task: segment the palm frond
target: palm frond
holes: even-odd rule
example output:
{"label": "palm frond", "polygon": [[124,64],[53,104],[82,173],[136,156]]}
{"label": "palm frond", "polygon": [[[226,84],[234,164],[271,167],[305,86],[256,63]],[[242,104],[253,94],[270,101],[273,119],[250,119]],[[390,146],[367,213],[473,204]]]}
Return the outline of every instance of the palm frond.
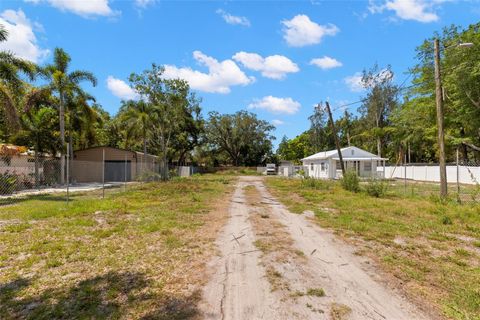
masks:
{"label": "palm frond", "polygon": [[0,42],[6,41],[8,37],[8,32],[4,26],[0,24]]}
{"label": "palm frond", "polygon": [[55,48],[54,53],[54,65],[55,69],[61,71],[61,72],[66,74],[68,70],[68,66],[71,60],[71,58],[68,53],[61,48]]}
{"label": "palm frond", "polygon": [[24,74],[32,81],[34,80],[39,70],[38,66],[31,62],[17,57],[13,53],[6,51],[0,51],[0,69],[2,69],[0,76],[4,79],[18,77],[18,71]]}
{"label": "palm frond", "polygon": [[15,106],[15,101],[11,91],[8,86],[0,82],[0,99],[1,103],[0,106],[3,106],[7,119],[8,124],[16,131],[19,129],[19,118],[17,110]]}
{"label": "palm frond", "polygon": [[23,99],[23,111],[28,112],[33,108],[42,104],[48,104],[52,102],[50,98],[51,96],[51,92],[50,88],[46,87],[41,87],[43,88],[37,88],[33,89],[26,93]]}
{"label": "palm frond", "polygon": [[82,81],[88,81],[94,86],[98,85],[97,84],[97,79],[94,75],[94,74],[88,71],[81,70],[77,70],[70,73],[69,76],[70,81],[76,84],[80,83]]}

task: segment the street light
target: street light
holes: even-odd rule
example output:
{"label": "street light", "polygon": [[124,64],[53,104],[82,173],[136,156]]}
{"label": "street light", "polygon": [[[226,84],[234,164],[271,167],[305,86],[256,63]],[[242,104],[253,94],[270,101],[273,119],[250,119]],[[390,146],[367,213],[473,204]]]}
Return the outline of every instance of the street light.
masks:
{"label": "street light", "polygon": [[[446,198],[447,194],[447,187],[446,164],[445,148],[444,133],[444,116],[443,103],[442,86],[440,66],[440,49],[439,40],[437,37],[434,41],[435,79],[435,84],[436,88],[435,92],[436,96],[436,106],[437,116],[438,136],[439,159],[440,177],[440,198]],[[473,46],[473,43],[460,43],[455,47],[464,48],[468,48]]]}

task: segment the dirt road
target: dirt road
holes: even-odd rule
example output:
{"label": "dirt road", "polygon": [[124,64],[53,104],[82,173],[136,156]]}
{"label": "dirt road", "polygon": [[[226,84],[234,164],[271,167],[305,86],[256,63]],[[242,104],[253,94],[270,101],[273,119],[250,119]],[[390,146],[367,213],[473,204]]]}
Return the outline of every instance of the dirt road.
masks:
{"label": "dirt road", "polygon": [[220,254],[207,265],[211,273],[209,282],[204,289],[201,311],[204,319],[376,319],[428,319],[417,308],[405,300],[398,292],[386,287],[367,260],[354,254],[354,249],[338,240],[333,235],[314,224],[304,215],[293,214],[271,196],[265,187],[261,177],[241,177],[231,201],[229,220],[217,242]]}

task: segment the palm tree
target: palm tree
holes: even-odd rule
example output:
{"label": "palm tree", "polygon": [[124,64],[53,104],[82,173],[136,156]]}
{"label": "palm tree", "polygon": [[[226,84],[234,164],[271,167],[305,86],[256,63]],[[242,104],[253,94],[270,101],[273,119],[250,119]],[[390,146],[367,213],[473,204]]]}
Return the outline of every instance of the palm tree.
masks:
{"label": "palm tree", "polygon": [[91,101],[95,101],[90,95],[77,95],[68,103],[67,107],[69,110],[68,114],[69,124],[70,152],[73,152],[73,143],[72,138],[75,132],[78,134],[78,146],[87,147],[94,143],[96,138],[95,135],[95,126],[102,122],[102,118],[95,108],[95,105],[91,106],[88,102]]}
{"label": "palm tree", "polygon": [[93,73],[83,70],[69,71],[69,65],[71,61],[71,57],[61,48],[55,48],[54,55],[53,64],[48,65],[43,69],[43,73],[49,80],[52,91],[56,92],[58,96],[59,122],[60,124],[60,140],[62,148],[61,151],[61,181],[64,182],[64,169],[65,139],[65,109],[68,102],[76,95],[84,93],[79,84],[84,81],[88,81],[95,87],[97,83],[97,80]]}
{"label": "palm tree", "polygon": [[127,137],[132,137],[141,138],[143,143],[143,147],[144,157],[147,153],[147,138],[149,134],[151,127],[151,118],[154,110],[152,109],[151,105],[143,101],[133,101],[131,100],[123,103],[120,117],[124,123],[126,128],[127,133]]}
{"label": "palm tree", "polygon": [[[20,74],[22,74],[33,81],[37,72],[37,66],[30,62],[16,57],[13,53],[5,51],[0,51],[0,105],[7,119],[7,123],[16,131],[19,127],[19,122],[17,104],[16,99],[24,95],[27,87]],[[7,40],[8,33],[4,27],[0,24],[0,43]]]}

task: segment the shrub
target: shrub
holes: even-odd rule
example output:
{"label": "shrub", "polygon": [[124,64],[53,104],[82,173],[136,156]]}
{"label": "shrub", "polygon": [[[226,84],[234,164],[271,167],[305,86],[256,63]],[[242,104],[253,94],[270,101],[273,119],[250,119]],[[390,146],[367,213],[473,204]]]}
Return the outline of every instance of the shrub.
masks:
{"label": "shrub", "polygon": [[4,173],[0,173],[0,194],[9,195],[7,194],[12,194],[15,190],[16,189],[17,177],[15,174],[11,174],[8,171]]}
{"label": "shrub", "polygon": [[385,196],[387,192],[387,184],[382,180],[372,179],[370,180],[369,180],[365,186],[365,190],[367,194],[373,197],[379,198]]}
{"label": "shrub", "polygon": [[348,170],[344,175],[341,180],[341,184],[344,189],[353,192],[358,192],[360,191],[359,180],[358,176],[356,172],[352,170]]}

